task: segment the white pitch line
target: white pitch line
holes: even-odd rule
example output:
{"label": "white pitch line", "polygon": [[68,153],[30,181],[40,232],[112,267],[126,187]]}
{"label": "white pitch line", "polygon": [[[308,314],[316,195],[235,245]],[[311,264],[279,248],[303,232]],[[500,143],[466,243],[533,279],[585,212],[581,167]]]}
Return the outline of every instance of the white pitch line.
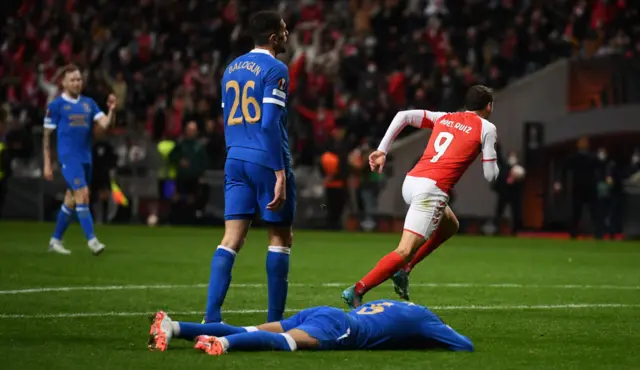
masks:
{"label": "white pitch line", "polygon": [[[150,285],[121,285],[87,286],[49,287],[30,288],[9,290],[0,290],[0,295],[11,295],[41,293],[56,292],[89,291],[141,290],[170,289],[197,289],[206,288],[209,284],[152,284]],[[506,283],[483,284],[471,283],[418,283],[410,285],[413,287],[450,288],[509,288],[532,289],[581,289],[586,290],[590,289],[603,290],[640,290],[640,286],[608,285],[582,285],[572,284],[550,285]],[[292,283],[288,287],[327,288],[346,287],[351,283],[330,283],[314,284]],[[267,284],[259,283],[239,283],[237,284],[231,284],[231,287],[238,288],[264,288]]]}
{"label": "white pitch line", "polygon": [[[516,310],[543,310],[566,309],[629,308],[635,308],[640,307],[640,304],[586,304],[569,304],[547,305],[496,305],[498,306],[484,305],[452,306],[431,306],[430,309],[436,311],[459,311],[463,310],[467,311]],[[85,312],[65,313],[43,314],[0,314],[0,319],[45,319],[68,318],[112,317],[122,317],[149,316],[155,314],[155,311],[141,312],[122,312],[112,311],[110,312]],[[247,314],[266,313],[268,310],[260,309],[245,309],[243,310],[225,310],[224,314]],[[173,316],[201,315],[205,312],[199,311],[178,311],[169,313]],[[302,311],[299,309],[288,309],[285,311],[291,313]]]}

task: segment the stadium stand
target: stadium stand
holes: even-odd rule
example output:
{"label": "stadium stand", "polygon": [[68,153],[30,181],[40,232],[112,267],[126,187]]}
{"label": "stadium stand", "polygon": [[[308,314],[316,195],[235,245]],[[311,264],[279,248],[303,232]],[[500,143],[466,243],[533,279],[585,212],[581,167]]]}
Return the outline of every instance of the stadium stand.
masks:
{"label": "stadium stand", "polygon": [[[467,87],[478,82],[498,89],[563,57],[583,58],[613,54],[629,57],[640,55],[639,3],[627,0],[559,1],[495,0],[285,0],[276,3],[290,29],[290,49],[283,58],[289,63],[291,77],[290,134],[296,165],[316,166],[322,152],[338,143],[344,150],[364,153],[379,138],[398,109],[423,108],[434,110],[459,110],[462,96]],[[3,3],[3,13],[12,15],[2,19],[3,39],[0,70],[0,131],[10,148],[13,141],[20,143],[17,158],[23,158],[26,168],[38,167],[39,147],[32,142],[38,137],[46,102],[58,94],[57,80],[59,67],[72,62],[82,67],[86,83],[85,93],[101,104],[111,91],[120,99],[115,133],[120,168],[155,148],[156,142],[178,140],[186,123],[195,120],[203,137],[208,140],[211,169],[221,169],[224,162],[219,80],[227,61],[253,46],[245,31],[249,14],[268,5],[262,0],[152,0],[118,1],[29,0]]]}

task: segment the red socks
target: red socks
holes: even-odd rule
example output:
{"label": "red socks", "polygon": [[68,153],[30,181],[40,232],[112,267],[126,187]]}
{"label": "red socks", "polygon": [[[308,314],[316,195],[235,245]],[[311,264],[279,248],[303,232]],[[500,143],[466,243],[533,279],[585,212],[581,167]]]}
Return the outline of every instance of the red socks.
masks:
{"label": "red socks", "polygon": [[382,258],[372,270],[354,286],[357,294],[361,296],[382,283],[391,277],[401,268],[405,265],[404,259],[398,254],[393,251]]}
{"label": "red socks", "polygon": [[446,239],[442,237],[438,228],[429,239],[421,246],[412,259],[404,268],[407,273],[411,271],[415,265],[416,265],[438,248]]}

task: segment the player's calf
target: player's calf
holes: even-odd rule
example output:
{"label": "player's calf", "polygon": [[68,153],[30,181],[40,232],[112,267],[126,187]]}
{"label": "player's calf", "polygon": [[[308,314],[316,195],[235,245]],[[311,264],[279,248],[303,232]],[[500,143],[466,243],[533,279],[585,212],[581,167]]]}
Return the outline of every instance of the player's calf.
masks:
{"label": "player's calf", "polygon": [[66,191],[64,202],[59,211],[54,232],[49,242],[48,251],[63,254],[69,254],[72,252],[65,248],[63,242],[62,242],[64,234],[71,222],[75,211],[75,201],[72,192],[68,190]]}
{"label": "player's calf", "polygon": [[74,198],[76,205],[76,210],[79,222],[87,240],[89,248],[94,255],[99,255],[104,251],[105,247],[102,243],[99,242],[95,235],[93,218],[90,210],[89,193],[88,187],[85,186],[74,191]]}
{"label": "player's calf", "polygon": [[210,355],[218,356],[231,351],[277,350],[290,352],[297,351],[299,342],[304,348],[315,348],[319,345],[318,341],[311,337],[306,333],[300,330],[294,329],[286,333],[274,333],[263,331],[257,331],[235,334],[223,337],[203,336],[198,336],[195,348],[200,350]]}
{"label": "player's calf", "polygon": [[230,285],[232,268],[237,254],[243,246],[251,221],[247,219],[225,220],[225,233],[211,260],[211,269],[206,308],[203,323],[222,322],[221,308]]}
{"label": "player's calf", "polygon": [[288,292],[288,277],[290,262],[290,255],[293,239],[293,235],[291,226],[272,226],[269,230],[269,244],[266,262],[266,266],[268,281],[268,309],[267,322],[274,322],[283,320]]}
{"label": "player's calf", "polygon": [[[401,240],[397,248],[392,252],[383,257],[373,269],[359,281],[355,284],[354,295],[360,301],[363,295],[370,290],[374,288],[390,278],[405,265],[407,261],[414,252],[424,241],[424,236],[410,230],[404,230]],[[345,290],[343,297],[349,306],[353,308],[357,307],[355,298],[351,304],[348,300],[349,293]]]}

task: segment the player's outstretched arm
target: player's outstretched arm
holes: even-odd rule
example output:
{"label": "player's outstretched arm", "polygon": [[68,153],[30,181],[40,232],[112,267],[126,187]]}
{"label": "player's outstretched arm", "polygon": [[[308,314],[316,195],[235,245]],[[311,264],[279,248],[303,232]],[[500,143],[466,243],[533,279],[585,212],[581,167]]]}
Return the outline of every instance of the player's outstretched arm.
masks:
{"label": "player's outstretched arm", "polygon": [[420,331],[425,338],[429,340],[434,340],[441,344],[446,348],[452,351],[463,351],[474,352],[474,346],[471,340],[465,336],[460,334],[450,327],[442,322],[425,321],[421,326]]}
{"label": "player's outstretched arm", "polygon": [[405,111],[401,111],[396,114],[389,126],[377,150],[386,153],[388,153],[392,144],[395,139],[404,128],[409,125],[418,128],[433,128],[433,125],[436,120],[446,113],[440,112],[432,112],[424,110],[409,110]]}

